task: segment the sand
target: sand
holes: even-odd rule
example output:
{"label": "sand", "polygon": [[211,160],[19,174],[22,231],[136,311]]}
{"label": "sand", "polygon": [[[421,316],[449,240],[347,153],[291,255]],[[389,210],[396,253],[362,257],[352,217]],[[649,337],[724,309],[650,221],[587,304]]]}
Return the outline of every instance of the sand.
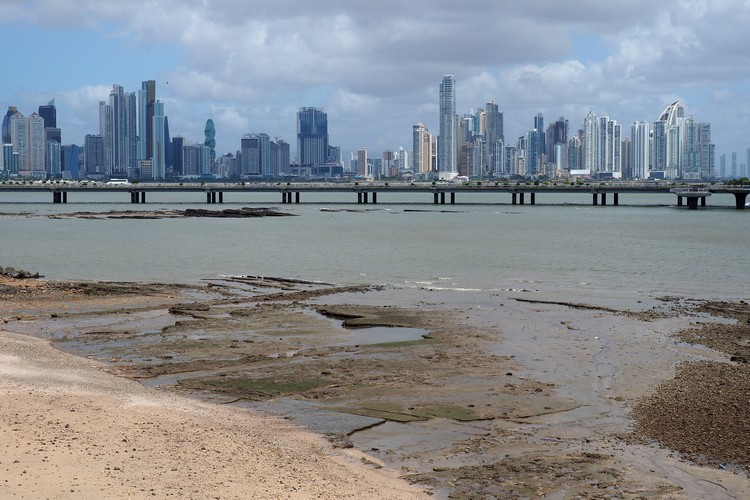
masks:
{"label": "sand", "polygon": [[[555,301],[524,290],[499,293],[401,290],[387,287],[340,287],[275,279],[216,280],[200,285],[104,283],[58,283],[30,280],[0,281],[0,399],[0,498],[290,498],[417,498],[429,494],[436,498],[750,498],[744,440],[726,441],[726,432],[747,427],[747,318],[745,310],[722,317],[728,306],[646,297],[614,299],[580,293],[571,301]],[[339,342],[356,334],[331,327],[330,317],[342,318],[353,326],[386,325],[425,329],[430,334],[422,340],[364,345]],[[687,436],[674,435],[681,417],[699,401],[725,409],[719,430],[714,419],[695,414]],[[284,419],[255,411],[259,408],[304,418],[313,430],[322,423],[339,432],[336,449],[326,440]],[[707,382],[719,379],[731,385],[717,395]],[[728,368],[742,376],[728,377],[721,371]],[[129,379],[161,387],[152,390]]]}
{"label": "sand", "polygon": [[421,498],[420,490],[397,478],[396,473],[356,450],[334,450],[328,442],[279,418],[201,402],[176,395],[147,389],[135,382],[104,373],[97,363],[59,352],[43,340],[0,331],[0,498],[148,498]]}

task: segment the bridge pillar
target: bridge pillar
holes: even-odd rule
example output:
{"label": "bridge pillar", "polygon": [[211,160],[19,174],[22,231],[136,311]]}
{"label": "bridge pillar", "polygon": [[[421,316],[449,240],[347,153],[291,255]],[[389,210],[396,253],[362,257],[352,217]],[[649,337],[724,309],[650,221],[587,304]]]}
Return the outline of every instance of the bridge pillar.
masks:
{"label": "bridge pillar", "polygon": [[614,206],[618,206],[619,204],[619,195],[618,193],[614,193],[613,196],[613,204]]}
{"label": "bridge pillar", "polygon": [[211,204],[212,202],[211,198],[211,194],[210,192],[206,192],[206,202],[207,204]]}
{"label": "bridge pillar", "polygon": [[515,193],[512,193],[512,205],[516,205],[517,203],[517,193],[513,192]]}
{"label": "bridge pillar", "polygon": [[678,207],[684,206],[683,205],[683,201],[682,196],[678,196],[677,199],[677,203]]}
{"label": "bridge pillar", "polygon": [[368,204],[369,202],[369,194],[368,192],[364,192],[363,195],[363,202],[364,204]]}
{"label": "bridge pillar", "polygon": [[433,203],[436,204],[438,204],[438,196],[439,196],[437,192],[434,192],[433,195],[434,195],[434,199]]}
{"label": "bridge pillar", "polygon": [[519,201],[520,205],[524,205],[524,199],[525,193],[521,192],[520,194],[519,192]]}
{"label": "bridge pillar", "polygon": [[736,207],[736,209],[744,209],[746,201],[747,193],[733,193],[735,197]]}
{"label": "bridge pillar", "polygon": [[606,193],[601,193],[601,205],[606,207],[607,201]]}
{"label": "bridge pillar", "polygon": [[62,203],[67,203],[67,194],[69,194],[65,191],[63,191],[62,194]]}
{"label": "bridge pillar", "polygon": [[362,192],[357,192],[357,202],[358,204],[362,204]]}
{"label": "bridge pillar", "polygon": [[533,192],[531,193],[530,194],[530,203],[531,205],[535,205],[535,193]]}
{"label": "bridge pillar", "polygon": [[455,192],[451,192],[450,195],[450,204],[454,205],[455,204],[456,196]]}
{"label": "bridge pillar", "polygon": [[53,204],[55,204],[60,203],[59,196],[60,193],[56,191],[53,191]]}
{"label": "bridge pillar", "polygon": [[443,206],[446,202],[446,199],[445,192],[441,192],[440,195],[440,201]]}
{"label": "bridge pillar", "polygon": [[701,197],[700,198],[700,206],[705,207],[706,207],[706,198],[707,197],[703,196]]}
{"label": "bridge pillar", "polygon": [[[300,202],[300,192],[298,191],[296,192],[295,193],[295,203],[299,204]],[[291,197],[290,199],[291,202]],[[291,196],[291,194],[289,195]]]}
{"label": "bridge pillar", "polygon": [[220,192],[218,193],[219,197],[219,203],[222,204],[224,203],[223,198],[223,192]]}
{"label": "bridge pillar", "polygon": [[373,204],[377,204],[377,192],[373,192],[372,195],[372,202]]}
{"label": "bridge pillar", "polygon": [[687,197],[687,201],[688,209],[693,210],[697,210],[698,206],[698,197],[690,196],[691,197]]}
{"label": "bridge pillar", "polygon": [[214,204],[215,204],[217,200],[216,199],[216,192],[211,192],[211,203]]}
{"label": "bridge pillar", "polygon": [[593,200],[592,204],[593,206],[597,206],[598,204],[598,197],[597,193],[593,193]]}
{"label": "bridge pillar", "polygon": [[141,203],[145,203],[146,201],[146,195],[145,191],[143,191],[140,193],[141,197]]}
{"label": "bridge pillar", "polygon": [[130,203],[133,204],[137,202],[136,199],[136,195],[134,192],[130,191]]}

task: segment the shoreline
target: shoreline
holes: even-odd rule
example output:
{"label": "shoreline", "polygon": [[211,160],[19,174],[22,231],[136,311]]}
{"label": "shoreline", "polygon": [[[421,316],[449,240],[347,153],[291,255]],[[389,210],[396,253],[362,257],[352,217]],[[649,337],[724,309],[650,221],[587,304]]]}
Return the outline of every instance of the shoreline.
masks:
{"label": "shoreline", "polygon": [[[175,380],[153,394],[173,398],[172,392],[202,393],[207,400],[225,404],[196,403],[221,412],[263,411],[300,419],[308,412],[348,440],[329,436],[329,441],[345,448],[333,453],[355,454],[365,469],[398,474],[416,485],[417,490],[403,489],[404,481],[396,482],[397,496],[425,488],[438,498],[482,493],[518,498],[562,493],[691,498],[749,493],[750,487],[745,472],[697,466],[664,449],[622,438],[632,430],[631,407],[674,376],[677,365],[701,359],[725,363],[722,353],[689,345],[676,345],[672,335],[691,326],[697,317],[681,301],[667,300],[655,311],[625,314],[621,310],[576,303],[518,300],[509,294],[488,297],[465,291],[458,303],[454,291],[402,290],[385,287],[337,287],[323,283],[255,277],[248,279],[214,280],[202,286],[108,283],[40,285],[66,298],[63,307],[41,300],[34,314],[34,299],[18,301],[18,319],[4,318],[6,325],[53,340],[57,345],[106,362],[100,368],[132,378],[162,374]],[[422,328],[428,332],[421,341],[363,343],[362,330],[332,328],[333,316],[355,325]],[[300,422],[319,436],[328,433],[314,422]],[[147,338],[163,342],[153,348],[136,343]],[[367,496],[389,498],[385,490]],[[294,385],[278,378],[285,371]],[[158,336],[137,334],[154,328]],[[298,385],[306,380],[320,380],[324,383]],[[74,326],[78,335],[60,333]],[[701,318],[701,323],[714,324],[716,319]],[[196,332],[224,332],[210,337]],[[355,337],[360,344],[340,344]]]}

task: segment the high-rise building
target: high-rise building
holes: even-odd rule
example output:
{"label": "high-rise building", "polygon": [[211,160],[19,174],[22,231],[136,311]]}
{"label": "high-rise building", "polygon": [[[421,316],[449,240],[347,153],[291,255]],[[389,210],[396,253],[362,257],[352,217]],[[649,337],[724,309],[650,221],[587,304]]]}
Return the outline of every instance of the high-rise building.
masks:
{"label": "high-rise building", "polygon": [[142,81],[142,87],[139,93],[139,98],[140,126],[138,131],[141,141],[145,141],[145,147],[142,146],[142,153],[144,156],[140,159],[148,159],[153,158],[154,153],[153,128],[155,112],[156,94],[156,82],[153,80]]}
{"label": "high-rise building", "polygon": [[290,145],[282,139],[277,138],[270,143],[270,153],[271,157],[270,161],[271,167],[271,176],[281,176],[289,174],[290,160]]}
{"label": "high-rise building", "polygon": [[183,148],[185,144],[185,139],[181,136],[176,136],[172,139],[170,148],[172,152],[171,156],[172,160],[172,171],[175,176],[179,176],[186,175],[183,168],[184,160]]}
{"label": "high-rise building", "polygon": [[24,117],[21,113],[17,112],[10,119],[10,137],[13,148],[13,152],[18,154],[18,167],[19,171],[23,171],[34,172],[34,175],[43,175],[40,173],[46,173],[45,164],[46,142],[45,137],[44,120],[35,112],[28,117]]}
{"label": "high-rise building", "polygon": [[215,150],[216,142],[215,138],[216,134],[215,127],[213,120],[209,118],[206,122],[204,129],[204,144],[210,149],[211,159],[215,158]]}
{"label": "high-rise building", "polygon": [[438,175],[440,179],[451,179],[457,175],[456,128],[456,96],[454,75],[445,75],[440,86],[440,101],[439,105],[440,115],[440,133],[438,141]]}
{"label": "high-rise building", "polygon": [[499,111],[499,107],[494,101],[490,101],[486,105],[485,111],[486,115],[485,137],[487,146],[487,164],[494,175],[502,175],[503,171],[504,147],[504,134],[503,113]]}
{"label": "high-rise building", "polygon": [[433,155],[432,148],[433,141],[432,136],[425,125],[420,122],[413,126],[412,162],[413,174],[420,174],[428,172],[432,170],[431,159]]}
{"label": "high-rise building", "polygon": [[682,179],[699,180],[714,178],[714,158],[715,150],[714,146],[711,142],[710,124],[706,123],[699,123],[694,120],[693,116],[690,116],[684,120],[684,140],[682,160]]}
{"label": "high-rise building", "polygon": [[152,179],[164,179],[166,175],[166,144],[164,103],[157,100],[153,106],[153,122],[152,127],[153,133],[152,144],[153,148],[152,165]]}
{"label": "high-rise building", "polygon": [[357,175],[364,176],[369,174],[368,169],[368,159],[367,150],[364,148],[360,148],[357,152]]}
{"label": "high-rise building", "polygon": [[304,107],[299,109],[297,116],[297,152],[299,164],[305,166],[314,166],[326,164],[329,145],[329,141],[327,121],[327,114],[320,109],[312,107]]}
{"label": "high-rise building", "polygon": [[38,108],[38,114],[43,118],[46,128],[57,128],[56,109],[54,99],[47,103],[47,105],[40,105]]}
{"label": "high-rise building", "polygon": [[599,170],[599,120],[596,114],[591,110],[584,120],[583,162],[583,170],[587,170],[591,174]]}
{"label": "high-rise building", "polygon": [[60,142],[54,141],[47,141],[46,144],[45,165],[45,169],[48,176],[54,178],[59,178],[62,174],[62,155]]}
{"label": "high-rise building", "polygon": [[84,171],[82,177],[92,174],[106,174],[104,139],[100,134],[89,134],[85,136],[84,149]]}
{"label": "high-rise building", "polygon": [[74,144],[70,144],[61,146],[61,158],[62,156],[61,167],[63,177],[69,179],[80,179],[80,149],[78,145]]}
{"label": "high-rise building", "polygon": [[677,101],[667,106],[653,126],[652,160],[653,164],[652,170],[662,171],[664,177],[670,179],[679,178],[682,174],[683,135],[684,131],[684,106]]}
{"label": "high-rise building", "polygon": [[2,138],[3,144],[11,144],[12,142],[11,138],[10,119],[18,112],[17,107],[13,106],[9,106],[2,123]]}
{"label": "high-rise building", "polygon": [[630,155],[632,167],[628,177],[639,179],[648,179],[650,176],[650,138],[649,122],[634,122],[631,128],[631,153]]}
{"label": "high-rise building", "polygon": [[240,176],[260,176],[261,174],[260,156],[261,146],[261,140],[258,134],[247,134],[241,139],[240,172]]}
{"label": "high-rise building", "polygon": [[113,155],[114,133],[113,128],[114,122],[112,116],[112,106],[104,101],[99,101],[99,122],[100,126],[99,135],[102,137],[104,150],[104,170],[102,173],[110,176],[113,168],[114,153]]}

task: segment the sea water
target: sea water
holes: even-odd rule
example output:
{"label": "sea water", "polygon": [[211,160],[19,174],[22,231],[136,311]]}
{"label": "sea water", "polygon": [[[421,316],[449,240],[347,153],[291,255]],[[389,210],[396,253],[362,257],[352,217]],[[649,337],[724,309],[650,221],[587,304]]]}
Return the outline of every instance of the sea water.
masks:
{"label": "sea water", "polygon": [[[677,206],[674,194],[620,195],[619,206],[592,206],[589,194],[537,194],[536,205],[511,205],[510,194],[458,194],[456,205],[433,205],[430,194],[380,193],[377,204],[358,204],[352,193],[303,193],[303,204],[280,204],[280,194],[227,193],[224,204],[207,205],[201,193],[149,193],[146,204],[128,204],[123,193],[69,193],[68,204],[52,204],[50,193],[2,193],[0,200],[0,266],[11,266],[41,273],[49,279],[169,282],[191,282],[237,275],[275,276],[347,284],[382,284],[405,288],[542,293],[557,299],[584,288],[593,297],[599,292],[735,299],[750,297],[750,210],[735,210],[732,196],[715,195],[699,211]],[[60,213],[199,208],[218,210],[246,206],[270,206],[297,216],[231,219],[221,218],[129,219],[49,218]]]}

